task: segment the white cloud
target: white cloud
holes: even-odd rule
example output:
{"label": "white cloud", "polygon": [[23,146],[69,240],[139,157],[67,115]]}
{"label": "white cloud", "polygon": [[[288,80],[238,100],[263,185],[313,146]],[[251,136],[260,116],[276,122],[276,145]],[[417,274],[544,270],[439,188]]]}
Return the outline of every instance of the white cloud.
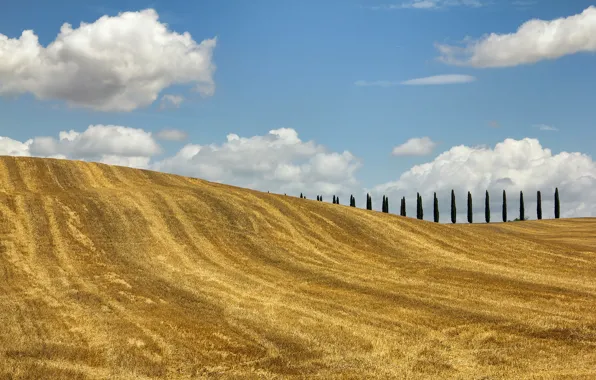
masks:
{"label": "white cloud", "polygon": [[421,138],[412,138],[406,141],[405,143],[395,147],[392,152],[392,155],[397,156],[422,156],[431,154],[433,150],[437,144],[428,137],[423,137]]}
{"label": "white cloud", "polygon": [[182,148],[176,155],[155,163],[153,169],[204,178],[210,180],[267,191],[297,194],[301,192],[311,194],[322,194],[328,196],[334,194],[346,196],[357,184],[354,174],[361,165],[360,161],[349,152],[329,152],[322,146],[311,141],[305,142],[300,140],[295,130],[284,128],[273,130],[264,136],[242,137],[235,134],[228,134],[226,143],[220,144],[203,145],[189,144]]}
{"label": "white cloud", "polygon": [[185,132],[180,130],[174,129],[165,129],[160,131],[156,134],[157,138],[162,140],[173,141],[182,141],[187,139],[189,135]]}
{"label": "white cloud", "polygon": [[408,80],[400,83],[406,85],[439,85],[450,84],[467,83],[475,81],[476,79],[475,77],[468,75],[450,74],[452,75],[440,75],[427,77]]}
{"label": "white cloud", "polygon": [[534,125],[533,127],[538,129],[542,131],[557,131],[559,130],[555,127],[543,124],[537,124],[539,125]]}
{"label": "white cloud", "polygon": [[537,4],[537,0],[516,0],[511,3],[516,9],[521,10],[526,10]]}
{"label": "white cloud", "polygon": [[164,109],[169,107],[178,108],[179,108],[183,101],[184,101],[184,97],[180,95],[175,95],[167,94],[162,96],[161,100],[160,109]]}
{"label": "white cloud", "polygon": [[561,199],[561,217],[596,216],[596,163],[587,154],[562,152],[555,155],[548,149],[542,147],[538,140],[527,138],[521,140],[506,139],[493,148],[479,147],[456,146],[438,156],[432,161],[421,165],[417,165],[402,174],[399,179],[376,186],[372,191],[378,197],[387,194],[397,206],[402,196],[407,196],[409,216],[415,209],[415,194],[419,191],[424,201],[426,219],[432,219],[432,200],[433,192],[437,192],[440,202],[442,221],[449,221],[449,200],[451,189],[455,190],[458,208],[458,221],[465,221],[467,191],[472,192],[475,213],[474,220],[483,222],[484,190],[489,190],[491,197],[492,220],[497,221],[501,219],[501,204],[502,190],[506,190],[508,195],[509,219],[514,219],[518,214],[519,190],[524,192],[526,215],[536,219],[536,190],[542,191],[544,217],[553,218],[553,195],[555,187],[559,188]]}
{"label": "white cloud", "polygon": [[376,10],[388,10],[409,9],[407,8],[416,9],[431,10],[438,9],[442,9],[450,7],[464,6],[469,7],[482,7],[485,3],[478,0],[412,0],[410,1],[399,4],[380,5],[368,7],[369,9]]}
{"label": "white cloud", "polygon": [[[328,152],[326,148],[311,141],[302,142],[295,130],[284,128],[269,131],[265,136],[241,137],[235,134],[228,134],[226,143],[209,145],[187,144],[174,155],[160,160],[154,159],[162,151],[150,132],[126,127],[97,125],[90,126],[85,132],[61,131],[58,139],[51,137],[36,137],[24,143],[0,136],[0,154],[63,158],[100,162],[117,165],[150,169],[202,178],[212,181],[279,193],[298,194],[302,192],[313,197],[318,193],[326,196],[339,195],[345,199],[356,190],[358,183],[354,174],[361,166],[360,160],[349,152]],[[178,136],[179,131],[169,130],[164,133],[169,137]]]}
{"label": "white cloud", "polygon": [[60,132],[59,139],[48,137],[34,137],[29,149],[32,154],[38,156],[47,156],[59,154],[75,159],[81,159],[89,157],[108,156],[136,157],[140,156],[149,157],[160,153],[161,149],[152,137],[150,132],[146,132],[140,129],[109,125],[91,125],[84,132],[80,133],[72,130],[68,132]]}
{"label": "white cloud", "polygon": [[0,33],[0,95],[13,95],[31,93],[39,99],[63,99],[70,105],[105,111],[130,111],[150,104],[155,101],[162,90],[174,84],[194,84],[196,89],[205,96],[213,94],[215,87],[213,77],[215,66],[212,61],[212,55],[217,39],[207,39],[197,44],[188,32],[180,34],[168,30],[167,26],[159,21],[157,13],[152,8],[137,12],[125,12],[113,17],[104,16],[90,24],[83,23],[75,29],[68,23],[63,24],[57,38],[46,47],[40,45],[37,37],[32,30],[25,30],[19,38],[12,39]]}
{"label": "white cloud", "polygon": [[475,81],[475,77],[469,75],[451,74],[446,75],[439,75],[420,78],[412,79],[404,81],[389,81],[385,80],[371,81],[359,80],[354,83],[356,86],[363,87],[391,87],[401,85],[443,85],[450,84],[467,83]]}
{"label": "white cloud", "polygon": [[482,68],[493,67],[507,67],[535,63],[542,60],[550,60],[559,58],[563,56],[584,52],[596,52],[596,6],[591,6],[585,9],[582,13],[549,21],[535,19],[528,21],[521,25],[515,33],[505,34],[492,33],[477,40],[467,40],[464,47],[437,44],[440,55],[439,60],[449,64]]}
{"label": "white cloud", "polygon": [[29,147],[33,140],[29,140],[23,143],[9,138],[0,136],[0,155],[19,156],[29,156]]}
{"label": "white cloud", "polygon": [[4,137],[0,137],[0,155],[31,156],[58,158],[65,158],[79,160],[100,162],[109,164],[142,168],[147,168],[152,157],[160,153],[161,149],[149,132],[145,132],[141,129],[136,129],[119,126],[91,125],[82,133],[73,130],[60,132],[58,139],[51,137],[36,137],[23,143]]}
{"label": "white cloud", "polygon": [[381,80],[377,81],[371,81],[359,80],[354,83],[356,86],[363,87],[389,87],[396,86],[400,84],[400,82],[390,81]]}

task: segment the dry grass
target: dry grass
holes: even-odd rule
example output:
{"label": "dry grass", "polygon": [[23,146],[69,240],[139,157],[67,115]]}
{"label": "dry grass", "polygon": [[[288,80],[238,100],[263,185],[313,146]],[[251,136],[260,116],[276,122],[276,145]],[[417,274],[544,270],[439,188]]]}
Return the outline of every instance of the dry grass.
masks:
{"label": "dry grass", "polygon": [[45,159],[0,157],[0,378],[30,379],[229,378],[404,378],[497,379],[596,378],[596,219],[552,220],[486,225],[442,225],[320,202],[257,192],[178,176],[91,163]]}

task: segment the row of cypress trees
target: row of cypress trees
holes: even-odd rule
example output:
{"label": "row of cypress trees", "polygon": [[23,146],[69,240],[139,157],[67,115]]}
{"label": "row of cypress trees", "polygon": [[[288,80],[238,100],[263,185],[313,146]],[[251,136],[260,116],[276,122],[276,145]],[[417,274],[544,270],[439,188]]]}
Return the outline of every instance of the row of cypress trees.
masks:
{"label": "row of cypress trees", "polygon": [[[472,195],[468,191],[467,198],[467,217],[468,223],[473,223],[473,210]],[[485,194],[485,222],[489,224],[491,219],[490,208],[490,198],[488,189]],[[456,224],[456,217],[457,213],[454,189],[451,192],[451,222]],[[558,188],[556,187],[554,197],[554,210],[556,219],[560,218],[560,205]],[[439,223],[439,214],[438,199],[435,191],[433,203],[433,221]],[[424,219],[424,214],[422,202],[422,197],[417,192],[417,219]],[[520,198],[519,219],[515,220],[526,220],[523,192],[520,190]],[[502,218],[503,222],[507,222],[507,202],[506,191],[503,189],[502,214]],[[542,219],[542,201],[541,192],[537,190],[537,219]],[[389,200],[387,196],[383,195],[382,206],[382,212],[389,213]],[[406,216],[406,202],[405,197],[402,197],[400,207],[400,216]],[[367,193],[366,210],[372,210],[372,197]],[[355,197],[351,194],[350,199],[350,207],[356,207]],[[339,197],[333,195],[332,204],[339,204]],[[323,201],[322,195],[317,195],[317,201]],[[301,192],[300,197],[306,199]]]}
{"label": "row of cypress trees", "polygon": [[[491,219],[490,210],[490,199],[489,192],[486,190],[485,197],[485,222],[489,224]],[[467,204],[467,219],[469,223],[473,223],[472,195],[468,191]],[[558,188],[556,187],[554,197],[554,205],[555,217],[556,219],[560,218],[560,204]],[[528,220],[525,216],[525,209],[523,191],[520,191],[520,199],[519,218],[515,220]],[[456,207],[454,191],[452,189],[451,200],[451,219],[452,223],[456,223]],[[502,218],[503,222],[507,222],[507,204],[506,191],[503,189]],[[542,202],[541,191],[537,191],[537,219],[542,220]],[[436,200],[436,192],[435,194],[435,208],[438,209],[438,204]],[[435,218],[435,222],[438,222],[438,214]]]}

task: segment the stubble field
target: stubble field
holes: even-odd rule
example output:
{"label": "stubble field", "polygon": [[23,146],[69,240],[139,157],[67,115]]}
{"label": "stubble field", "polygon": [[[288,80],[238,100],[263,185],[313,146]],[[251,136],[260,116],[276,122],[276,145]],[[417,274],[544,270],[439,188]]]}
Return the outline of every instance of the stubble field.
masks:
{"label": "stubble field", "polygon": [[596,379],[596,218],[569,219],[469,225],[444,225],[322,202],[260,192],[173,175],[84,162],[48,159],[0,157],[0,378],[31,379],[267,378],[532,379]]}

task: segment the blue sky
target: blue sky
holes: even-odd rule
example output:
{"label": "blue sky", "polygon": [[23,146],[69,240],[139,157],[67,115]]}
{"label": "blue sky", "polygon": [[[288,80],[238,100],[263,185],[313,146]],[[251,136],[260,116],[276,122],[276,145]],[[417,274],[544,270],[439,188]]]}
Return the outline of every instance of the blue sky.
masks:
{"label": "blue sky", "polygon": [[[466,37],[478,40],[491,33],[502,34],[513,33],[528,20],[537,19],[548,21],[580,14],[594,2],[581,0],[567,1],[458,1],[437,1],[433,9],[407,6],[415,3],[354,0],[298,1],[111,1],[63,1],[56,3],[23,0],[4,5],[0,17],[0,34],[15,40],[28,28],[38,36],[43,47],[55,40],[62,24],[68,21],[75,30],[81,22],[93,23],[102,16],[118,17],[119,12],[154,9],[172,33],[188,32],[196,43],[216,37],[212,60],[216,67],[213,77],[215,91],[205,97],[193,90],[191,80],[161,89],[158,100],[125,112],[67,105],[65,98],[54,94],[43,101],[32,95],[33,90],[0,93],[0,135],[21,142],[43,136],[57,138],[61,130],[83,132],[91,125],[114,125],[156,133],[165,128],[186,132],[186,141],[160,141],[161,153],[152,157],[152,162],[172,156],[185,145],[223,144],[230,133],[246,138],[267,135],[270,130],[292,128],[303,142],[312,140],[334,153],[348,151],[362,163],[353,175],[357,182],[335,188],[320,184],[320,192],[339,192],[382,189],[398,193],[406,191],[398,178],[416,165],[432,162],[438,155],[460,145],[472,148],[482,145],[491,148],[507,139],[533,138],[555,155],[561,152],[578,152],[590,158],[586,169],[594,180],[591,157],[595,152],[596,131],[593,114],[596,83],[595,48],[577,48],[554,58],[500,67],[477,67],[441,61],[437,44],[456,46]],[[435,144],[427,154],[391,155],[393,148],[412,138],[428,137]],[[441,75],[466,75],[476,79],[465,83],[434,85],[400,85],[402,81]],[[162,107],[161,96],[169,94],[184,98],[178,106]],[[0,53],[0,85],[10,74],[1,64],[11,58]],[[552,178],[547,187],[558,181],[572,182],[582,176],[580,172],[575,178]],[[204,172],[191,172],[170,166],[170,171],[199,176]],[[358,83],[391,82],[390,86],[358,86]],[[544,35],[524,40],[532,49]],[[573,215],[591,214],[594,209],[578,208]],[[589,201],[577,198],[578,206]],[[72,86],[85,86],[82,79]],[[542,130],[540,124],[557,130]],[[584,164],[569,163],[576,169]]]}

